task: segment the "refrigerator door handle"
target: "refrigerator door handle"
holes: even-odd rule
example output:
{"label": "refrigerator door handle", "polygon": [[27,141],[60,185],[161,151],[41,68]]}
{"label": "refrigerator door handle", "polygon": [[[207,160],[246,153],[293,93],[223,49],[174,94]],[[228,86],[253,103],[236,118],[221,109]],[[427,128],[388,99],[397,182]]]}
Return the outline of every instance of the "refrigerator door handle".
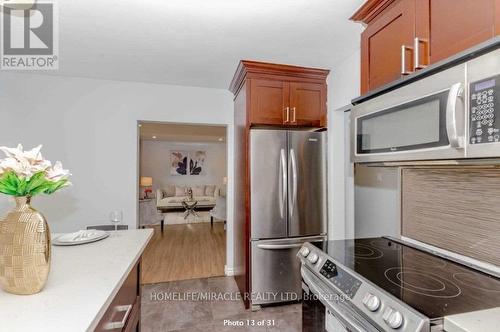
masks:
{"label": "refrigerator door handle", "polygon": [[296,243],[292,244],[260,244],[256,246],[260,249],[274,250],[285,249],[298,248],[302,246],[304,244],[302,243]]}
{"label": "refrigerator door handle", "polygon": [[290,202],[290,217],[292,217],[294,211],[297,198],[297,185],[298,181],[297,168],[296,157],[294,149],[290,149],[290,154],[292,173],[292,196]]}
{"label": "refrigerator door handle", "polygon": [[279,166],[280,170],[279,181],[279,203],[280,215],[282,219],[286,216],[284,216],[285,209],[285,205],[287,198],[287,192],[286,188],[287,180],[286,159],[285,154],[285,150],[281,148],[280,155],[280,159]]}
{"label": "refrigerator door handle", "polygon": [[257,244],[257,248],[261,249],[274,250],[285,249],[298,248],[302,246],[305,242],[311,242],[309,243],[320,242],[325,241],[325,237],[321,235],[321,237],[298,238],[297,240],[301,242],[287,243],[283,244],[283,243],[279,244],[267,243]]}

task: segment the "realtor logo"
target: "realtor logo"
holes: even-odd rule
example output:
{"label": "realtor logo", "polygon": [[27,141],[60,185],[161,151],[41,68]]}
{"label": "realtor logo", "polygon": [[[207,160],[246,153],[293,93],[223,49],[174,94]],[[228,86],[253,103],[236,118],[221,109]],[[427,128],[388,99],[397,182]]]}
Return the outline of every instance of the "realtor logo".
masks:
{"label": "realtor logo", "polygon": [[4,70],[51,70],[58,69],[58,30],[56,4],[49,2],[41,2],[33,3],[33,1],[19,2],[9,1],[5,0],[1,5],[2,17],[1,52],[1,59],[0,68]]}

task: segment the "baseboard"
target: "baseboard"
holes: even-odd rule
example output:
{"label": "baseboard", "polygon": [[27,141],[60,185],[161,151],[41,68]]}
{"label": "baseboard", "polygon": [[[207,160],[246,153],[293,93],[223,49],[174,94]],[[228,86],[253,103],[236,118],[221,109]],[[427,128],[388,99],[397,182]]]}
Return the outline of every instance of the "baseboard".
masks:
{"label": "baseboard", "polygon": [[234,276],[235,274],[235,269],[232,267],[228,267],[230,266],[225,265],[224,269],[226,277],[227,276]]}

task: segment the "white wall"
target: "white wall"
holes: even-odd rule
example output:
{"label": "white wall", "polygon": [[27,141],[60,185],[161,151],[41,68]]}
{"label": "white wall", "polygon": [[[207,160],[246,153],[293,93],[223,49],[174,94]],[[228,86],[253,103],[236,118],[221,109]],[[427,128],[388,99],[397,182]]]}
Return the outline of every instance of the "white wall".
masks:
{"label": "white wall", "polygon": [[[348,146],[350,137],[349,130],[348,113],[338,109],[350,104],[352,99],[360,95],[360,53],[359,49],[332,68],[328,81],[328,100],[329,164],[329,239],[353,238],[354,234],[354,204],[353,175],[349,166],[349,153]],[[355,37],[360,39],[359,34]]]}
{"label": "white wall", "polygon": [[[329,86],[328,105],[329,111],[336,110],[346,105],[351,104],[352,100],[360,95],[360,68],[361,58],[360,49],[353,51],[351,55],[333,67],[329,76],[328,81]],[[355,38],[359,39],[359,35]]]}
{"label": "white wall", "polygon": [[398,236],[400,232],[399,215],[399,193],[398,170],[394,168],[357,168],[356,179],[353,166],[350,162],[350,114],[338,109],[349,104],[351,100],[360,95],[360,50],[358,49],[352,55],[345,59],[334,67],[329,77],[329,112],[328,116],[329,138],[329,239],[336,239],[363,237],[372,237],[386,235]]}
{"label": "white wall", "polygon": [[[228,125],[228,219],[228,231],[227,262],[231,267],[233,260],[232,226],[233,206],[233,102],[231,93],[225,90],[100,80],[18,73],[0,72],[0,145],[13,146],[21,142],[28,148],[42,143],[44,155],[52,160],[61,160],[64,166],[71,170],[73,186],[51,197],[36,197],[33,203],[48,219],[52,231],[59,232],[75,231],[91,224],[108,223],[109,212],[114,209],[123,209],[125,223],[131,227],[136,227],[137,218],[138,133],[137,120],[187,123],[220,124]],[[12,205],[12,201],[0,195],[0,213],[5,213]]]}
{"label": "white wall", "polygon": [[[153,178],[153,189],[163,188],[168,185],[190,186],[214,184],[221,188],[223,185],[223,178],[227,175],[226,144],[223,142],[203,143],[159,141],[149,140],[141,140],[141,157],[140,170],[141,176],[149,176]],[[191,151],[201,150],[206,152],[206,158],[203,174],[197,175],[170,175],[170,153],[172,150]]]}

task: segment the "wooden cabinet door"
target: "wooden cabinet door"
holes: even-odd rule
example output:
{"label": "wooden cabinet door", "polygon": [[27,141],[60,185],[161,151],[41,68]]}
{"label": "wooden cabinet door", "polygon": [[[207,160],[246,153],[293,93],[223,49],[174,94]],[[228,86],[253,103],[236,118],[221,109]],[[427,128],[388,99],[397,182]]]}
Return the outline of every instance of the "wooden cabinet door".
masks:
{"label": "wooden cabinet door", "polygon": [[[361,87],[362,93],[365,93],[401,77],[403,71],[410,73],[413,69],[413,46],[415,35],[415,1],[424,1],[422,0],[398,0],[389,6],[370,23],[361,35]],[[402,63],[403,52],[402,47],[407,46],[404,52],[405,62],[404,71]]]}
{"label": "wooden cabinet door", "polygon": [[326,84],[295,82],[291,82],[290,85],[290,121],[292,125],[309,126],[320,126],[322,118],[326,117]]}
{"label": "wooden cabinet door", "polygon": [[429,15],[431,32],[430,49],[430,62],[433,63],[446,58],[495,36],[500,33],[500,0],[430,0],[429,12],[420,12],[419,15]]}
{"label": "wooden cabinet door", "polygon": [[280,125],[284,124],[287,119],[287,109],[289,97],[289,83],[277,80],[251,79],[250,98],[250,122],[253,124]]}

